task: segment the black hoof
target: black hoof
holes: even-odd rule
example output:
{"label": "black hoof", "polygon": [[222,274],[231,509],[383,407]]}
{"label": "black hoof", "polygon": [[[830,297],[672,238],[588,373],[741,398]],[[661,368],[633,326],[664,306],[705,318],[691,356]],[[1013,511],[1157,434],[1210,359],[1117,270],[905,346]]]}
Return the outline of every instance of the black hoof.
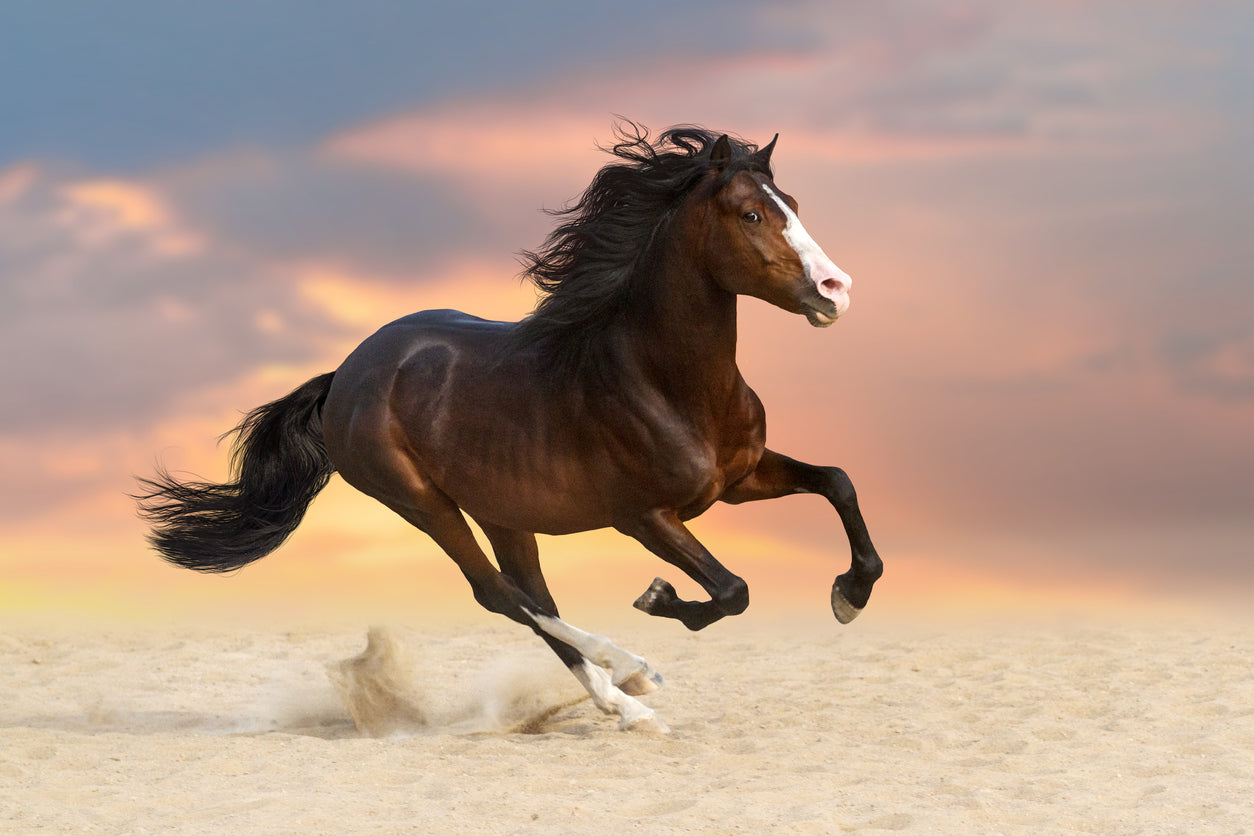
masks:
{"label": "black hoof", "polygon": [[832,588],[831,604],[834,615],[840,623],[847,624],[854,620],[860,613],[869,599],[870,591],[870,585],[860,585],[847,574],[837,576]]}
{"label": "black hoof", "polygon": [[636,608],[651,615],[657,615],[669,610],[677,599],[677,594],[673,586],[658,576],[649,587],[632,605]]}

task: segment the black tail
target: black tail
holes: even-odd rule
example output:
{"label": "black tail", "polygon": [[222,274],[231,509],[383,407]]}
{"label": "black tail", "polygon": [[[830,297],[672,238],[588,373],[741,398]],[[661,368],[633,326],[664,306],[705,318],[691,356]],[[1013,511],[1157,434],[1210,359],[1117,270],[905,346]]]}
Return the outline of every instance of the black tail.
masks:
{"label": "black tail", "polygon": [[314,378],[285,397],[255,409],[227,436],[235,435],[231,459],[232,481],[222,484],[181,482],[162,469],[154,480],[139,480],[146,492],[138,496],[141,515],[153,523],[150,544],[170,562],[198,571],[222,573],[235,570],[272,552],[295,530],[312,500],[323,489],[334,472],[322,436],[321,408],[331,385],[333,372]]}

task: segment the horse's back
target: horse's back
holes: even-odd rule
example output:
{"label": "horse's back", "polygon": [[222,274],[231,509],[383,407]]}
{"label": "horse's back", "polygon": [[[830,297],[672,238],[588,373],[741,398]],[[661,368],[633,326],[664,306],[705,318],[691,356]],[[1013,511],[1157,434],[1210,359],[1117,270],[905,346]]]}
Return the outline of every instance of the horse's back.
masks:
{"label": "horse's back", "polygon": [[488,320],[453,309],[440,309],[417,312],[390,322],[365,340],[349,355],[337,371],[337,383],[358,387],[362,379],[370,377],[391,376],[414,361],[415,356],[434,347],[445,347],[451,351],[484,353],[493,349],[511,332],[516,323]]}
{"label": "horse's back", "polygon": [[434,331],[454,331],[466,333],[487,333],[501,335],[513,328],[517,323],[489,320],[454,309],[433,309],[413,313],[395,320],[382,328],[380,332],[392,329],[418,331],[424,329]]}

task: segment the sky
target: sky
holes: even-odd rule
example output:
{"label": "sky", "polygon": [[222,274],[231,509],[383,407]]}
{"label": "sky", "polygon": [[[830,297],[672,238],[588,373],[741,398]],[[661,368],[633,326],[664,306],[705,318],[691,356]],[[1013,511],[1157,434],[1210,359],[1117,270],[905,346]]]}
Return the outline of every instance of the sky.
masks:
{"label": "sky", "polygon": [[[1060,606],[1073,601],[1242,601],[1254,594],[1254,235],[1254,9],[1242,2],[1156,0],[784,2],[480,3],[123,2],[6,3],[0,10],[0,409],[0,611],[145,613],[399,610],[476,609],[455,567],[420,534],[336,480],[280,552],[230,578],[205,577],[164,565],[146,546],[128,494],[156,462],[215,480],[226,476],[226,450],[215,442],[246,411],[337,365],[364,336],[409,311],[445,306],[511,321],[529,312],[536,294],[519,279],[518,251],[537,247],[553,223],[544,212],[575,198],[602,164],[618,116],[655,129],[695,122],[764,144],[777,132],[777,183],[798,199],[807,229],[853,280],[851,313],[825,331],[755,300],[741,300],[740,367],[767,407],[769,446],[800,459],[844,467],[853,478],[887,572],[876,594],[888,609]],[[756,608],[826,608],[826,586],[849,562],[838,519],[820,499],[804,497],[713,510],[690,527],[725,564],[749,580]],[[562,606],[625,609],[655,574],[679,575],[616,533],[542,539],[548,578]]]}

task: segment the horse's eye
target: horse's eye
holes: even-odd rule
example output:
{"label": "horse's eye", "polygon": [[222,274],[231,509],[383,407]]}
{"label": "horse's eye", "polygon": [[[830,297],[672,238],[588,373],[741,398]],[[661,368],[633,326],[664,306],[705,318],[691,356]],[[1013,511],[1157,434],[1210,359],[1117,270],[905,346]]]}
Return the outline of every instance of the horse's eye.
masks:
{"label": "horse's eye", "polygon": [[743,220],[748,223],[758,223],[761,221],[761,217],[757,211],[748,211],[741,216]]}

